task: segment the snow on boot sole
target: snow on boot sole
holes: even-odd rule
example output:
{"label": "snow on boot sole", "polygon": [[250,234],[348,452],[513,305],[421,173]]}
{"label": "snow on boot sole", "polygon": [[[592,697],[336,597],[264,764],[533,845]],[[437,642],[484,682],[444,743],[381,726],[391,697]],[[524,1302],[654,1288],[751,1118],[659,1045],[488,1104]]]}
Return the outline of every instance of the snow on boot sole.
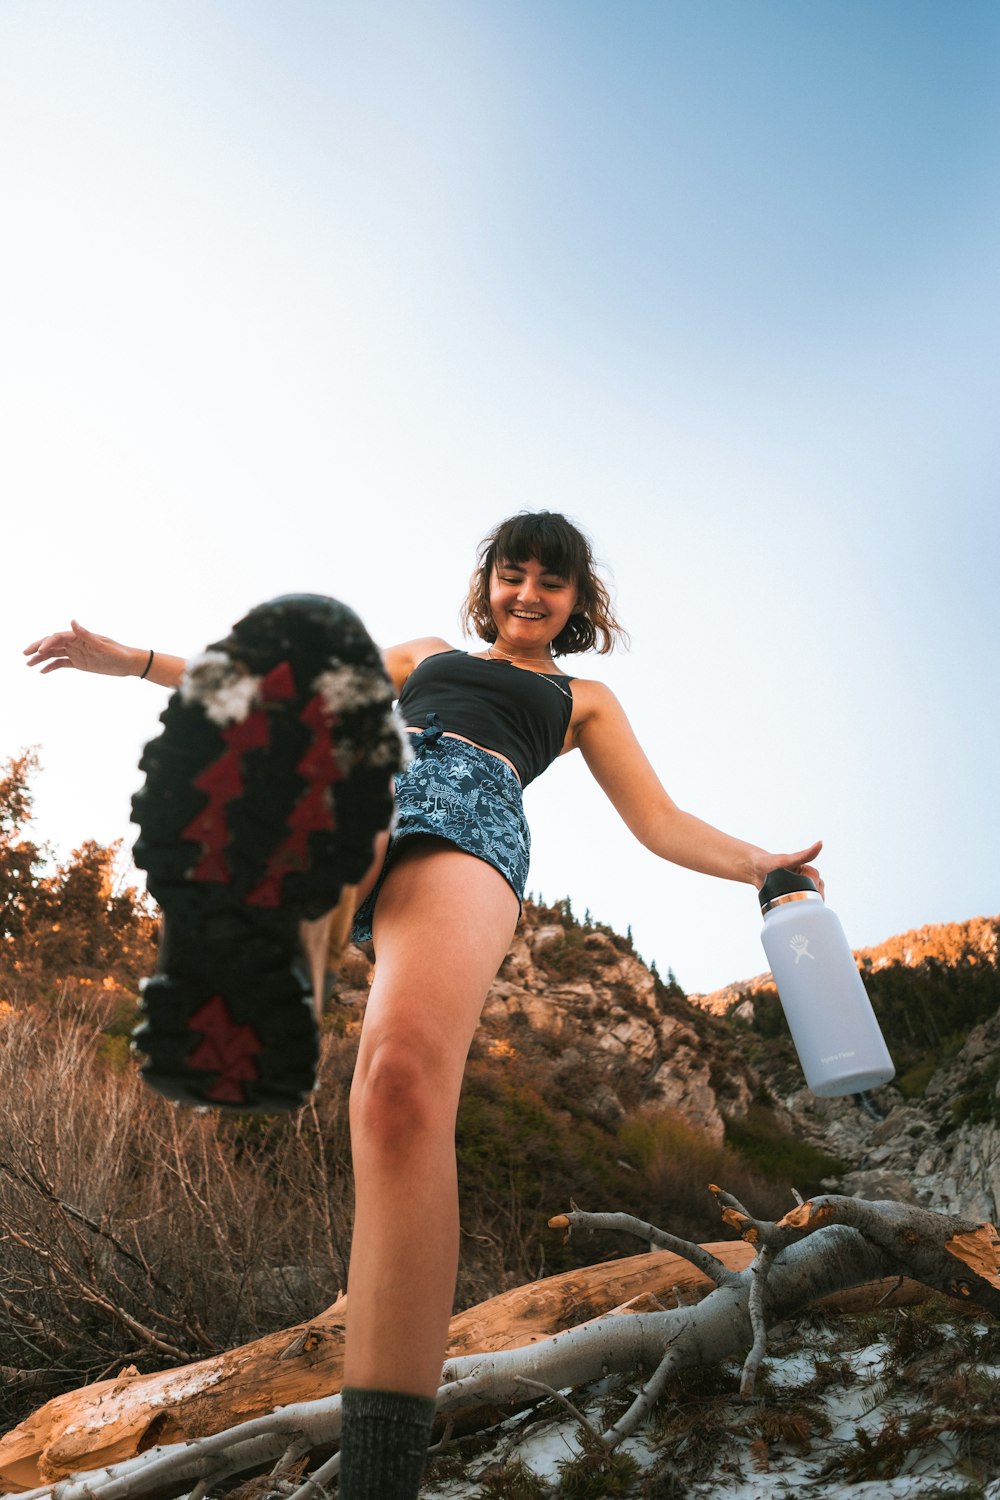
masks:
{"label": "snow on boot sole", "polygon": [[391,821],[391,775],[401,767],[405,751],[391,706],[393,691],[375,647],[355,614],[333,600],[309,595],[280,598],[251,611],[226,638],[191,663],[161,718],[163,732],[146,747],[140,765],[147,779],[133,800],[133,820],[141,827],[134,854],[164,915],[157,972],[141,986],[143,1021],[134,1034],[134,1047],[147,1056],[141,1072],[151,1086],[173,1099],[245,1112],[297,1109],[314,1087],[318,1042],[311,983],[298,925],[335,907],[343,885],[356,883],[371,863],[374,838]]}

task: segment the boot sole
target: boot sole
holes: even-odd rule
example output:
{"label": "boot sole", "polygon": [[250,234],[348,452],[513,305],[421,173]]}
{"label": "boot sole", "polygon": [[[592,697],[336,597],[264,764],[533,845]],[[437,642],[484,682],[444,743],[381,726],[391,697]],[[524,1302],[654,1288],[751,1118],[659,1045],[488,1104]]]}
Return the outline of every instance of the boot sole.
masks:
{"label": "boot sole", "polygon": [[321,596],[289,596],[258,607],[191,665],[161,718],[163,732],[147,746],[139,765],[147,777],[131,806],[140,831],[134,854],[164,915],[156,973],[140,987],[143,1021],[134,1033],[134,1048],[147,1056],[141,1071],[150,1086],[174,1100],[240,1111],[285,1111],[299,1107],[314,1088],[318,1041],[311,982],[299,935],[301,923],[335,907],[343,886],[358,882],[371,862],[375,835],[390,824],[391,779],[406,753],[391,706],[393,691],[375,646],[352,611]]}

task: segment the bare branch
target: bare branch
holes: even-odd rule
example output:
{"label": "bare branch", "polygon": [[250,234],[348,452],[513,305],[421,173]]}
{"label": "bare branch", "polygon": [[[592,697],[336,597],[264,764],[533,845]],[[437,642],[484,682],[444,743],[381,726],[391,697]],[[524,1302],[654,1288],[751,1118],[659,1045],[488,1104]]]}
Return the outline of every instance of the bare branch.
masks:
{"label": "bare branch", "polygon": [[623,1232],[648,1241],[650,1245],[676,1254],[687,1260],[718,1286],[734,1285],[738,1282],[740,1273],[732,1272],[703,1247],[665,1232],[631,1215],[623,1213],[589,1213],[575,1209],[569,1213],[558,1215],[549,1220],[549,1228],[604,1230]]}
{"label": "bare branch", "polygon": [[517,1376],[517,1380],[519,1384],[538,1391],[553,1399],[565,1409],[592,1438],[599,1444],[603,1444],[601,1436],[588,1420],[582,1412],[557,1389],[545,1383],[522,1376]]}
{"label": "bare branch", "polygon": [[327,1492],[325,1485],[327,1480],[332,1479],[340,1472],[340,1453],[338,1452],[307,1477],[302,1484],[295,1489],[287,1500],[326,1500]]}
{"label": "bare branch", "polygon": [[827,1194],[810,1200],[786,1215],[775,1228],[790,1226],[807,1235],[827,1225],[846,1225],[855,1229],[870,1243],[892,1258],[894,1272],[903,1272],[946,1295],[979,1303],[993,1313],[1000,1313],[1000,1238],[994,1225],[890,1201],[875,1202]]}
{"label": "bare branch", "polygon": [[795,1242],[808,1232],[793,1223],[794,1210],[777,1223],[757,1219],[734,1197],[711,1183],[709,1190],[719,1203],[723,1221],[738,1232],[747,1243],[756,1246],[768,1245],[775,1251]]}
{"label": "bare branch", "polygon": [[669,1347],[651,1377],[627,1410],[602,1436],[602,1441],[607,1448],[611,1449],[617,1446],[635,1431],[656,1403],[670,1378],[680,1366],[676,1347]]}
{"label": "bare branch", "polygon": [[279,1475],[282,1471],[290,1467],[308,1454],[308,1447],[300,1438],[290,1443],[270,1472],[272,1477]]}
{"label": "bare branch", "polygon": [[764,1295],[769,1272],[776,1252],[768,1245],[764,1245],[750,1268],[750,1285],[748,1295],[748,1309],[753,1335],[753,1343],[744,1363],[741,1380],[740,1394],[742,1399],[749,1399],[753,1394],[757,1373],[766,1349],[767,1331],[764,1308]]}
{"label": "bare branch", "polygon": [[442,1453],[447,1449],[451,1442],[454,1430],[454,1424],[450,1419],[446,1423],[440,1438],[437,1443],[428,1448],[428,1457]]}

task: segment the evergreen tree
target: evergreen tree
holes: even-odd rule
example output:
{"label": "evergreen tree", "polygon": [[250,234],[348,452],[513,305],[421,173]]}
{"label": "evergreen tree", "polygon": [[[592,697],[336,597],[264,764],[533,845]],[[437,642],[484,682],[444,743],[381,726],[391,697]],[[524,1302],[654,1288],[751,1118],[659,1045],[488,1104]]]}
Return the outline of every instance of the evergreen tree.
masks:
{"label": "evergreen tree", "polygon": [[31,780],[39,768],[37,750],[30,749],[8,759],[0,769],[0,942],[7,944],[20,938],[35,914],[44,892],[41,872],[45,861],[45,849],[25,836],[25,826],[31,819],[33,802]]}
{"label": "evergreen tree", "polygon": [[156,923],[142,895],[122,885],[117,872],[121,849],[121,841],[105,846],[88,839],[50,874],[45,873],[49,851],[26,836],[33,806],[32,781],[40,766],[36,750],[25,750],[0,767],[0,948],[14,964],[38,966],[61,976],[80,970],[116,971],[131,985],[151,966]]}

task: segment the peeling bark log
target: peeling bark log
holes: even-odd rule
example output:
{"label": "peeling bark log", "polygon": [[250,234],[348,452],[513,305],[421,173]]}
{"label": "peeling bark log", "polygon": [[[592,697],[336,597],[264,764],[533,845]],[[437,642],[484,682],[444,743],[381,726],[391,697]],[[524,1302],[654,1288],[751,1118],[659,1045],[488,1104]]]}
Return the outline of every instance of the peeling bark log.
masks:
{"label": "peeling bark log", "polygon": [[809,1235],[817,1226],[837,1224],[855,1228],[866,1240],[897,1260],[900,1269],[942,1294],[976,1302],[994,1314],[1000,1314],[1000,1236],[993,1224],[974,1224],[918,1207],[890,1202],[876,1203],[829,1194],[808,1201],[788,1213],[774,1228],[798,1229]]}

